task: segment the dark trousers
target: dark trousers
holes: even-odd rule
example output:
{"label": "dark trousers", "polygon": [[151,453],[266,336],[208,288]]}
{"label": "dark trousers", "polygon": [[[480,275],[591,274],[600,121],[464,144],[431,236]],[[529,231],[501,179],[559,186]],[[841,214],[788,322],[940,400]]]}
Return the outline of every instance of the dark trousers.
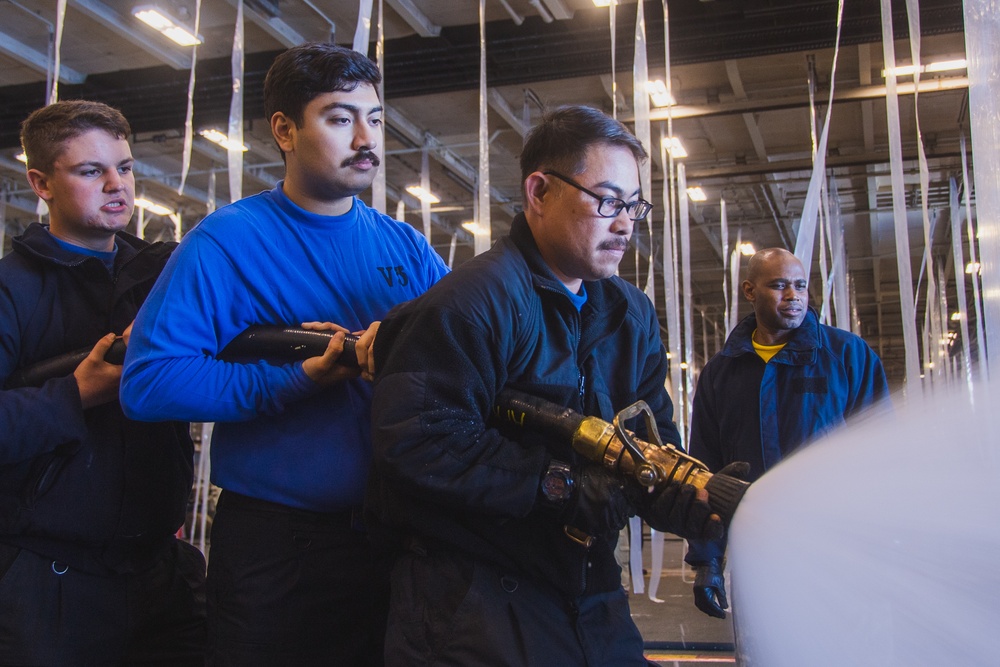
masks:
{"label": "dark trousers", "polygon": [[400,558],[393,569],[385,654],[387,667],[433,666],[438,667],[535,667],[540,666],[647,667],[641,637],[630,615],[627,596],[623,589],[570,600],[547,585],[455,553],[409,553]]}
{"label": "dark trousers", "polygon": [[0,665],[71,667],[126,665],[173,667],[203,666],[206,636],[204,586],[205,580],[205,561],[198,549],[176,540],[171,551],[151,568],[143,572],[105,576],[79,571],[27,550],[0,544]]}
{"label": "dark trousers", "polygon": [[299,510],[223,490],[213,523],[208,573],[208,593],[210,664],[220,666],[323,667],[381,665],[387,600],[388,568],[383,560],[375,557],[367,536],[350,512],[328,514]]}

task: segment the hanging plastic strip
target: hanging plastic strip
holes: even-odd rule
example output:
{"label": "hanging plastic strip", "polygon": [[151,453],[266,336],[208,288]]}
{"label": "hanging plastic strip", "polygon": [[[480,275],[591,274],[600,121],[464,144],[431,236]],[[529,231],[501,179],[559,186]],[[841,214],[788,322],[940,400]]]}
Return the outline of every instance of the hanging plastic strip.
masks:
{"label": "hanging plastic strip", "polygon": [[66,0],[58,0],[56,11],[56,25],[53,52],[53,73],[51,81],[51,86],[48,92],[46,105],[54,103],[58,101],[58,89],[61,65],[61,46],[65,22],[66,4]]}
{"label": "hanging plastic strip", "polygon": [[966,0],[963,4],[966,35],[966,55],[968,63],[970,123],[975,174],[976,214],[980,260],[980,278],[982,282],[983,330],[986,336],[980,343],[986,342],[989,378],[1000,377],[1000,352],[992,353],[1000,350],[1000,149],[1000,48],[1000,0]]}
{"label": "hanging plastic strip", "polygon": [[477,256],[490,248],[492,235],[491,223],[490,170],[490,156],[488,126],[488,103],[486,62],[487,53],[485,0],[480,0],[479,5],[480,41],[479,119],[479,157],[477,230],[474,236],[474,251]]}
{"label": "hanging plastic strip", "polygon": [[849,289],[848,283],[846,253],[844,238],[844,226],[836,177],[831,175],[829,179],[829,199],[832,205],[829,217],[830,240],[832,255],[832,263],[833,299],[836,315],[835,322],[837,327],[846,331],[852,331]]}
{"label": "hanging plastic strip", "polygon": [[956,289],[957,308],[962,348],[962,362],[961,369],[969,391],[972,391],[974,379],[971,362],[970,339],[968,322],[969,318],[966,288],[965,264],[963,255],[961,222],[964,214],[960,205],[958,186],[956,180],[953,176],[949,182],[949,208],[951,227],[951,240]]}
{"label": "hanging plastic strip", "polygon": [[[420,198],[422,225],[423,233],[429,244],[430,243],[432,230],[431,205],[428,198],[425,196]],[[431,192],[429,163],[429,150],[425,145],[421,153],[421,187],[424,192],[428,194]]]}
{"label": "hanging plastic strip", "polygon": [[357,23],[353,41],[353,50],[367,56],[369,48],[373,0],[359,0],[359,10]]}
{"label": "hanging plastic strip", "polygon": [[968,157],[965,137],[963,133],[960,137],[960,149],[962,165],[964,204],[965,216],[969,249],[969,264],[972,269],[973,299],[976,317],[977,349],[978,370],[980,379],[988,379],[988,367],[986,359],[986,340],[983,329],[983,317],[980,284],[980,264],[977,258],[976,239],[976,234],[971,205],[971,196],[970,191],[972,186],[968,172]]}
{"label": "hanging plastic strip", "polygon": [[[191,63],[187,93],[187,103],[184,128],[184,134],[182,154],[182,164],[180,180],[177,190],[178,195],[183,195],[190,167],[193,144],[193,113],[198,45],[196,42],[191,48]],[[201,0],[196,0],[194,26],[196,36],[200,33]]]}
{"label": "hanging plastic strip", "polygon": [[[378,7],[377,37],[376,44],[376,61],[379,71],[383,73],[383,77],[378,86],[378,96],[385,107],[384,88],[384,15],[383,0],[379,0]],[[381,169],[377,169],[372,186],[372,207],[382,213],[388,213],[386,177],[387,167],[384,163]],[[386,115],[383,111],[382,142],[384,148],[385,136],[385,123]],[[385,161],[385,155],[383,150],[383,164]]]}
{"label": "hanging plastic strip", "polygon": [[244,54],[244,0],[237,0],[237,11],[231,60],[232,76],[232,93],[228,129],[228,171],[230,195],[230,201],[235,202],[242,198],[243,154],[242,148],[243,142]]}
{"label": "hanging plastic strip", "polygon": [[832,116],[836,72],[839,55],[844,4],[843,0],[839,0],[838,5],[837,26],[833,60],[831,69],[829,98],[823,128],[816,151],[816,155],[803,209],[794,253],[804,266],[806,276],[810,275],[817,223],[820,196],[825,176],[825,162],[831,114]]}
{"label": "hanging plastic strip", "polygon": [[[680,364],[682,360],[682,340],[679,301],[676,279],[677,249],[671,216],[664,217],[662,236],[662,271],[664,283],[664,296],[663,300],[665,309],[667,348],[670,354],[669,365],[669,392],[675,404],[675,417],[682,440],[682,444],[686,444],[686,423],[682,409],[684,396],[683,389],[683,380]],[[666,144],[660,140],[660,159],[665,161]],[[683,178],[681,171],[683,165],[678,165],[678,177]],[[666,189],[663,197],[666,201]]]}
{"label": "hanging plastic strip", "polygon": [[736,323],[730,321],[729,268],[730,255],[729,250],[729,237],[726,207],[726,202],[724,198],[720,200],[720,234],[722,250],[723,266],[723,289],[725,310],[724,311],[724,324],[726,337]]}
{"label": "hanging plastic strip", "polygon": [[[646,88],[646,83],[649,79],[648,71],[646,31],[644,13],[644,3],[638,1],[635,34],[635,47],[633,67],[633,100],[635,123],[635,135],[651,156],[650,100]],[[649,243],[650,253],[644,291],[648,298],[655,304],[655,287],[654,282],[655,264],[652,260],[652,223],[653,217],[652,212],[646,219],[646,237]],[[652,191],[651,178],[651,160],[645,160],[639,165],[640,189],[644,196],[649,196]]]}
{"label": "hanging plastic strip", "polygon": [[900,123],[895,67],[894,41],[892,23],[891,0],[880,0],[882,23],[884,63],[886,71],[886,100],[893,212],[903,334],[905,351],[906,389],[920,394],[920,369],[910,254],[902,163],[902,153]]}

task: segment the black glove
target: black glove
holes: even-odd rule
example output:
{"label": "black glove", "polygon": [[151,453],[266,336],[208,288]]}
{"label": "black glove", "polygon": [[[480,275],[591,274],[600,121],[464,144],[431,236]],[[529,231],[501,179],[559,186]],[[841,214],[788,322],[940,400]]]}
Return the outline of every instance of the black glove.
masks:
{"label": "black glove", "polygon": [[595,537],[609,533],[617,533],[627,524],[630,514],[634,513],[624,493],[622,481],[598,465],[589,464],[582,467],[573,469],[574,487],[573,494],[561,516],[564,525],[579,532],[579,537]]}
{"label": "black glove", "polygon": [[722,619],[727,618],[724,610],[729,608],[728,602],[725,591],[725,581],[723,573],[724,568],[719,558],[715,558],[707,563],[696,566],[696,576],[693,588],[695,603],[699,610],[710,616]]}
{"label": "black glove", "polygon": [[684,538],[712,540],[721,538],[724,533],[724,527],[716,514],[713,518],[713,512],[707,501],[697,500],[696,495],[697,489],[691,485],[674,484],[669,485],[656,496],[644,518],[651,527],[661,532],[669,532]]}

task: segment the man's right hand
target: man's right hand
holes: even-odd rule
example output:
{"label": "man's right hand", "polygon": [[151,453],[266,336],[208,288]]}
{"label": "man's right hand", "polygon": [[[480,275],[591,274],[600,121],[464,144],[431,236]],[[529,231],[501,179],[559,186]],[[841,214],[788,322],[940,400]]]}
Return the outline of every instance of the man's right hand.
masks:
{"label": "man's right hand", "polygon": [[331,385],[337,382],[357,377],[362,373],[359,368],[342,365],[336,363],[343,351],[345,335],[350,332],[343,327],[329,322],[305,322],[301,324],[304,329],[316,331],[334,331],[335,333],[329,342],[326,349],[322,355],[305,359],[302,363],[303,370],[309,378],[319,386],[324,387]]}
{"label": "man's right hand", "polygon": [[109,363],[104,359],[116,338],[115,333],[110,333],[100,339],[85,359],[78,365],[73,374],[76,380],[81,400],[82,407],[86,409],[117,400],[123,366]]}

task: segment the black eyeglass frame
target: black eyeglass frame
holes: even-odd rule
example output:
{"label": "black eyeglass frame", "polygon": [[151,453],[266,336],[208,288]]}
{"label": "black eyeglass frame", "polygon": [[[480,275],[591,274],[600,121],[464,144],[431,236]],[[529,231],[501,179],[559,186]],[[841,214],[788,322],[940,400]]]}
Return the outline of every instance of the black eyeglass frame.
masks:
{"label": "black eyeglass frame", "polygon": [[[541,172],[545,175],[553,176],[598,200],[598,216],[605,218],[615,218],[624,210],[629,214],[630,221],[636,222],[644,220],[652,210],[653,204],[641,198],[632,202],[626,202],[620,198],[602,196],[584,187],[570,178],[556,171],[549,170]],[[610,202],[613,207],[613,213],[602,212]]]}

